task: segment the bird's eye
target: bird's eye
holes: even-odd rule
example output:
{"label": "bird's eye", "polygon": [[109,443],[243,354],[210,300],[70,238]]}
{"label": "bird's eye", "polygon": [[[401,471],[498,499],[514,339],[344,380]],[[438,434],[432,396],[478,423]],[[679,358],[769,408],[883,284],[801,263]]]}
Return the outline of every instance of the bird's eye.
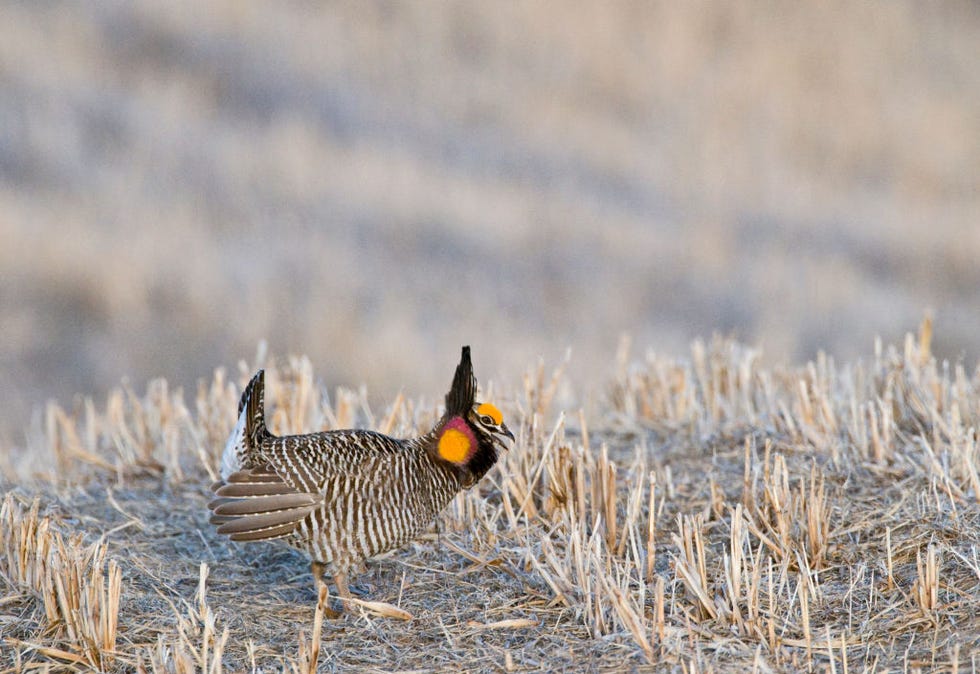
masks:
{"label": "bird's eye", "polygon": [[481,423],[487,426],[491,426],[491,427],[495,425],[493,418],[489,415],[482,415],[480,418]]}

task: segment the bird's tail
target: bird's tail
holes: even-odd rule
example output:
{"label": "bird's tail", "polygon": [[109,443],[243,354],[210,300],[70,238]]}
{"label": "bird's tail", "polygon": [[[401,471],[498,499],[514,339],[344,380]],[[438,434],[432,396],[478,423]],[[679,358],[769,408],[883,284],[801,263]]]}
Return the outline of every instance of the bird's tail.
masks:
{"label": "bird's tail", "polygon": [[254,451],[269,434],[266,427],[264,417],[264,370],[259,370],[253,377],[245,389],[240,400],[238,418],[236,425],[226,444],[221,460],[221,476],[224,481],[233,473],[248,466],[249,459]]}

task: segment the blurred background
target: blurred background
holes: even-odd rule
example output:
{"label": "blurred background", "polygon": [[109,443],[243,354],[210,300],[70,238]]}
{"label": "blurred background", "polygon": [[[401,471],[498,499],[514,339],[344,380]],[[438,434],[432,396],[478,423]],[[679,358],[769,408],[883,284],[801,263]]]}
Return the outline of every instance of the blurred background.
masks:
{"label": "blurred background", "polygon": [[399,391],[438,400],[449,383],[461,343],[472,343],[478,377],[513,381],[540,357],[555,364],[571,346],[570,376],[596,390],[606,384],[621,334],[632,334],[636,349],[683,356],[693,338],[722,332],[761,348],[767,362],[802,362],[823,350],[842,360],[870,353],[875,335],[895,341],[932,312],[937,354],[975,366],[980,349],[980,9],[976,2],[801,3],[629,2],[294,2],[110,1],[0,2],[0,378],[0,440],[19,443],[33,411],[50,397],[69,405],[78,393],[100,396],[125,377],[141,392],[146,379],[160,375],[191,390],[216,367],[252,359],[262,338],[272,354],[307,353],[326,385],[365,384],[384,401]]}

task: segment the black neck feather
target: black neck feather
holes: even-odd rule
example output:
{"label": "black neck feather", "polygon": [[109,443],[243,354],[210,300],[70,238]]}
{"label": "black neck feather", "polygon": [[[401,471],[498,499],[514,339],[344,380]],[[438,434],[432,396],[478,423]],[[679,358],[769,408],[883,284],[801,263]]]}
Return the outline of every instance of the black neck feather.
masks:
{"label": "black neck feather", "polygon": [[467,486],[477,483],[494,465],[498,458],[497,449],[490,437],[476,431],[476,435],[478,439],[478,448],[465,467],[466,472],[472,477],[472,481]]}

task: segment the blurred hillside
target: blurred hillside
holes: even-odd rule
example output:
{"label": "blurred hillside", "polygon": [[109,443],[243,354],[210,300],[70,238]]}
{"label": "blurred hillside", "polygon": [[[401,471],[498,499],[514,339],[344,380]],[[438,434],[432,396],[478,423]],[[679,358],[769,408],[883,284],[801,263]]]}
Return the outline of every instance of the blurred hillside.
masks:
{"label": "blurred hillside", "polygon": [[980,343],[980,7],[972,2],[808,3],[357,3],[119,2],[7,2],[0,4],[0,367],[6,393],[0,411],[0,437],[17,441],[34,406],[53,396],[67,404],[77,392],[99,394],[126,376],[141,390],[145,378],[160,375],[191,388],[215,367],[252,357],[262,337],[273,353],[307,352],[328,385],[365,382],[377,395],[442,395],[461,343],[471,343],[480,379],[514,376],[540,355],[553,362],[572,346],[571,373],[600,385],[624,330],[641,346],[680,355],[695,336],[721,332],[762,347],[767,360],[811,358],[819,348],[843,358],[869,352],[875,334],[895,341],[931,310],[936,322],[936,355],[977,363]]}

